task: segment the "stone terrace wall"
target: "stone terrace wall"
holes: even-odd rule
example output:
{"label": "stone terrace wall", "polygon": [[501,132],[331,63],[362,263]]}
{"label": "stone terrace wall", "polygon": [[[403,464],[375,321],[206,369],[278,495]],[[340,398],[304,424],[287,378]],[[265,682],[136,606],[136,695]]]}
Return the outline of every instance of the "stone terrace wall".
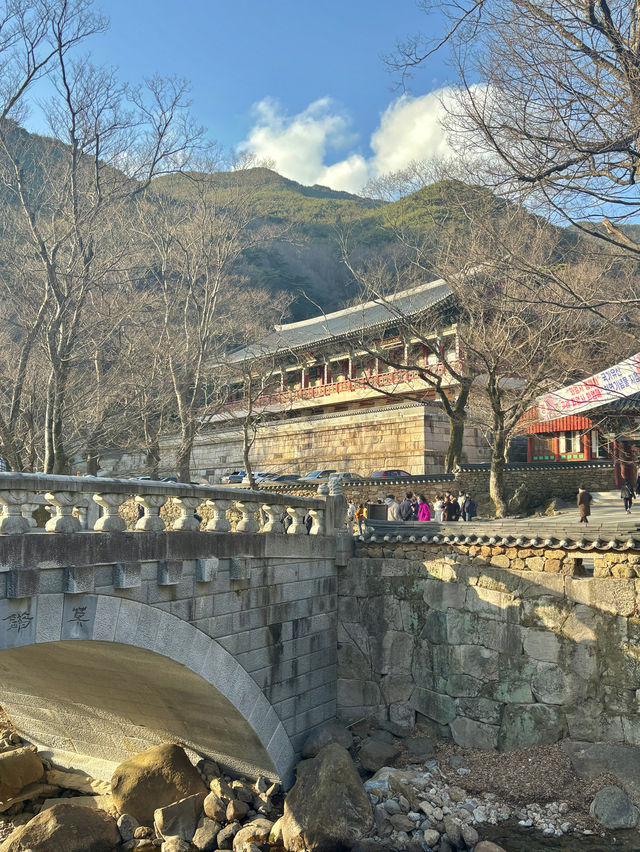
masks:
{"label": "stone terrace wall", "polygon": [[[612,463],[578,464],[551,464],[542,466],[530,465],[523,466],[508,465],[505,471],[505,485],[509,496],[524,482],[534,504],[556,497],[571,499],[575,498],[578,488],[582,484],[590,491],[595,492],[615,489],[614,469]],[[464,466],[455,476],[460,489],[476,495],[489,493],[489,471],[484,469],[473,469]]]}
{"label": "stone terrace wall", "polygon": [[554,742],[568,735],[577,740],[619,742],[640,745],[640,620],[637,616],[640,593],[640,551],[583,555],[594,559],[594,577],[584,577],[580,552],[412,544],[361,544],[339,579],[338,616],[338,709],[343,718],[373,716],[408,725],[425,716],[462,746],[510,749]]}
{"label": "stone terrace wall", "polygon": [[[583,484],[592,492],[611,490],[615,488],[614,469],[611,462],[590,463],[566,463],[542,465],[508,465],[504,475],[509,498],[521,484],[525,484],[534,504],[556,497],[574,500],[579,486]],[[488,502],[489,486],[489,474],[488,466],[464,466],[454,475],[437,474],[405,480],[385,479],[342,483],[345,496],[357,504],[361,503],[374,502],[390,493],[399,496],[410,490],[416,493],[424,493],[431,505],[436,493],[450,491],[457,494],[458,490],[468,491],[483,503]],[[285,490],[289,493],[304,496],[312,496],[317,489],[317,484],[287,483],[275,486],[265,482],[260,485],[261,489],[268,491]]]}

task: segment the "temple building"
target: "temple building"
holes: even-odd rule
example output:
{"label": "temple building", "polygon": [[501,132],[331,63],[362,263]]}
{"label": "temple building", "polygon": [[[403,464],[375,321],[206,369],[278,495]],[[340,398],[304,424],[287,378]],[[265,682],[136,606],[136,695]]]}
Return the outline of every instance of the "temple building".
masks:
{"label": "temple building", "polygon": [[[389,366],[372,352],[395,354],[387,360],[426,366],[442,375],[442,385],[454,387],[439,360],[444,357],[460,368],[460,354],[449,285],[438,279],[379,301],[364,302],[343,310],[276,327],[265,339],[233,353],[230,359],[237,368],[237,380],[231,385],[228,403],[198,437],[193,453],[192,471],[215,482],[223,474],[242,467],[242,424],[249,414],[259,421],[251,451],[252,469],[303,474],[315,468],[328,468],[368,475],[377,469],[401,469],[413,474],[442,472],[449,438],[449,422],[433,388],[414,370]],[[469,426],[464,435],[463,460],[470,463],[487,461],[489,451],[481,432]],[[398,334],[399,321],[415,320],[433,317],[433,334],[418,341]],[[171,452],[171,439],[164,441],[163,456]],[[431,354],[425,340],[440,353],[440,359]]]}
{"label": "temple building", "polygon": [[640,462],[640,352],[630,358],[591,377],[541,397],[523,419],[523,426],[527,436],[527,462],[560,461],[585,461],[610,458],[614,461],[617,485],[627,476],[635,481]]}

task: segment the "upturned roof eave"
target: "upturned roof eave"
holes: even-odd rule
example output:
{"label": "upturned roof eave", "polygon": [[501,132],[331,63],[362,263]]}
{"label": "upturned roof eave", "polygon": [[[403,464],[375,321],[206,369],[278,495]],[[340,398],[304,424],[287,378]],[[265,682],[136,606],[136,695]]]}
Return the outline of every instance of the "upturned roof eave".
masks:
{"label": "upturned roof eave", "polygon": [[[294,345],[285,345],[254,354],[247,357],[234,359],[231,352],[231,362],[241,363],[248,361],[255,361],[261,358],[266,358],[278,352],[286,352],[293,353],[315,348],[329,342],[342,342],[357,336],[366,330],[375,331],[392,325],[402,320],[402,316],[390,316],[388,319],[335,335],[327,334],[327,336],[314,341],[309,341]],[[407,314],[407,317],[412,318],[424,313],[451,299],[455,295],[451,292],[447,292],[436,299],[430,304],[412,313]],[[240,353],[248,351],[251,347],[245,347],[238,352]]]}

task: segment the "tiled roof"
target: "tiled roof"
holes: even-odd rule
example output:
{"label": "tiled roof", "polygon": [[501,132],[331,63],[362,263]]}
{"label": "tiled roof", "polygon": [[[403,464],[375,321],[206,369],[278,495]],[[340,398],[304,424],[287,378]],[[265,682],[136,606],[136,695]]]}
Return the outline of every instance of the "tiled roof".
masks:
{"label": "tiled roof", "polygon": [[382,299],[363,303],[333,313],[320,315],[303,321],[276,326],[273,332],[257,343],[238,350],[230,356],[234,362],[250,360],[284,350],[293,351],[315,345],[327,340],[352,336],[364,330],[384,326],[395,322],[398,318],[414,316],[445,301],[453,294],[445,280],[439,279]]}

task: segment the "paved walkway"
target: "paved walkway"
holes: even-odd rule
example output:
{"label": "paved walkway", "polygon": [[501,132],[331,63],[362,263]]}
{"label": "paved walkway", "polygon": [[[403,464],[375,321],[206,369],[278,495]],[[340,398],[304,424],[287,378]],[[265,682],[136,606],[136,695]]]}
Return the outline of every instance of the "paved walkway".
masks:
{"label": "paved walkway", "polygon": [[630,539],[640,539],[640,501],[635,502],[629,515],[625,512],[619,491],[593,493],[592,514],[587,525],[579,523],[578,506],[560,510],[556,516],[536,515],[519,518],[490,519],[477,518],[472,522],[443,523],[427,522],[394,523],[390,522],[370,521],[369,525],[377,535],[399,535],[405,538],[413,535],[417,537],[439,535],[499,537],[550,539],[578,541],[582,540],[623,541]]}

